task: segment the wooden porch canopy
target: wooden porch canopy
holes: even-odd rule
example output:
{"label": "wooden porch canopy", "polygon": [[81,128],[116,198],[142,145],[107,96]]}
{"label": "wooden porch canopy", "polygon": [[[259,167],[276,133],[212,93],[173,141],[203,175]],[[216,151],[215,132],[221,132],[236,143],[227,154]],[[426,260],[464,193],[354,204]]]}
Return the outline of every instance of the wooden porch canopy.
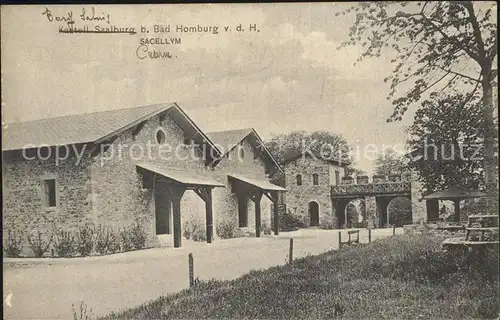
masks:
{"label": "wooden porch canopy", "polygon": [[460,201],[465,199],[480,198],[486,197],[485,193],[478,190],[469,190],[461,188],[455,187],[451,187],[440,191],[435,192],[422,198],[425,200],[433,201],[444,200],[454,201],[455,213],[455,221],[460,223]]}
{"label": "wooden porch canopy", "polygon": [[147,188],[154,189],[157,182],[167,191],[166,195],[172,203],[173,226],[174,242],[174,247],[180,247],[182,238],[181,231],[181,214],[180,203],[183,195],[186,190],[192,190],[205,202],[206,216],[206,224],[207,242],[211,244],[213,237],[213,222],[212,189],[215,187],[224,187],[224,185],[216,181],[206,177],[201,177],[195,173],[182,170],[176,170],[164,168],[153,164],[145,163],[136,164],[138,171],[143,172],[143,181]]}
{"label": "wooden porch canopy", "polygon": [[275,235],[278,235],[279,231],[278,193],[281,192],[286,191],[286,189],[264,180],[260,180],[246,177],[241,175],[229,174],[228,178],[231,183],[233,192],[246,199],[245,196],[247,196],[255,203],[255,217],[256,237],[260,237],[261,221],[261,209],[260,202],[263,194],[273,202],[273,211],[274,223],[273,227]]}

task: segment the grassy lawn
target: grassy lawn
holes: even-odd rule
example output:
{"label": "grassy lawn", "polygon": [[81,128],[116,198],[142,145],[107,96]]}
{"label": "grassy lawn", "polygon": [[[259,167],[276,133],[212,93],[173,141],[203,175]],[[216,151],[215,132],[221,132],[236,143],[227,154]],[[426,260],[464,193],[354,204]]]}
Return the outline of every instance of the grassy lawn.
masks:
{"label": "grassy lawn", "polygon": [[496,318],[500,310],[498,282],[498,253],[492,251],[481,263],[471,266],[470,271],[458,270],[461,259],[440,249],[443,237],[427,234],[397,236],[322,254],[297,260],[291,265],[275,267],[262,271],[255,271],[233,281],[216,281],[202,282],[193,288],[173,295],[162,297],[148,304],[116,314],[107,315],[106,319],[200,319],[204,318],[301,319],[350,318],[360,319],[387,318],[457,319],[478,318]]}

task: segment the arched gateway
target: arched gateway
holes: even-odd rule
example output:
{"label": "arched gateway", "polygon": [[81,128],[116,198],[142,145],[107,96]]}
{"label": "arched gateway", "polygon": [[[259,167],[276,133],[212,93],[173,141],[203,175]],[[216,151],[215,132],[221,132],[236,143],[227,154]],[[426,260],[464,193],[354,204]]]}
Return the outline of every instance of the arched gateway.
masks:
{"label": "arched gateway", "polygon": [[317,202],[313,201],[312,201],[310,202],[309,203],[309,210],[310,222],[310,226],[319,226],[319,206]]}

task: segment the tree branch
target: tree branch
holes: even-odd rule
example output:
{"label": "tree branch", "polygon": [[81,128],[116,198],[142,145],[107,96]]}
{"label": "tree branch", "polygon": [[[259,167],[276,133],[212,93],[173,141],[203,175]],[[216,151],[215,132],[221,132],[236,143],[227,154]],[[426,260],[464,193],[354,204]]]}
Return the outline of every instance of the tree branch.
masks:
{"label": "tree branch", "polygon": [[486,59],[485,47],[482,37],[478,21],[474,11],[473,5],[471,1],[462,1],[464,2],[460,2],[465,8],[468,11],[470,19],[471,24],[473,28],[473,30],[474,36],[478,45],[479,57],[483,59]]}
{"label": "tree branch", "polygon": [[461,47],[466,53],[480,65],[481,65],[480,57],[478,55],[456,40],[456,38],[453,38],[448,35],[439,27],[434,24],[433,21],[426,16],[422,14],[422,18],[436,31],[438,32],[446,39],[457,44],[457,47]]}
{"label": "tree branch", "polygon": [[450,69],[446,69],[438,65],[434,65],[434,64],[430,66],[436,67],[448,73],[449,75],[449,73],[453,74],[457,76],[460,76],[475,82],[480,82],[480,80],[474,78],[463,74],[452,70]]}

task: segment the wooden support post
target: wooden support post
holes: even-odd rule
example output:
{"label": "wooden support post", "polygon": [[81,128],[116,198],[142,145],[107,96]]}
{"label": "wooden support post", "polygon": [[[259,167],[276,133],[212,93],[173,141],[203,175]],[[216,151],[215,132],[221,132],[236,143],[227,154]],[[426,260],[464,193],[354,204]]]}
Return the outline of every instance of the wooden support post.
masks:
{"label": "wooden support post", "polygon": [[396,227],[397,226],[393,225],[393,235],[397,234],[396,233]]}
{"label": "wooden support post", "polygon": [[212,200],[212,196],[211,189],[207,188],[206,195],[205,203],[206,215],[206,231],[207,243],[212,243],[213,235],[213,215]]}
{"label": "wooden support post", "polygon": [[169,186],[167,189],[172,202],[173,227],[174,241],[174,248],[181,247],[182,238],[181,217],[181,212],[180,203],[183,195],[185,191],[185,189],[179,186]]}
{"label": "wooden support post", "polygon": [[292,264],[293,262],[293,238],[290,239],[289,250],[289,263]]}
{"label": "wooden support post", "polygon": [[173,224],[174,244],[174,248],[178,248],[182,246],[181,223],[180,203],[180,199],[174,199],[172,202],[173,220]]}
{"label": "wooden support post", "polygon": [[459,223],[460,221],[460,200],[455,200],[454,203],[455,209],[454,207],[455,211],[455,215],[454,219],[455,217],[455,222]]}
{"label": "wooden support post", "polygon": [[371,242],[371,228],[369,228],[368,231],[368,240],[370,244]]}
{"label": "wooden support post", "polygon": [[211,194],[212,189],[209,187],[201,187],[197,189],[193,189],[198,196],[205,202],[206,220],[206,233],[207,243],[211,243],[213,238],[213,217],[212,192]]}
{"label": "wooden support post", "polygon": [[256,237],[260,237],[261,225],[261,203],[262,193],[263,192],[259,191],[252,196],[252,200],[254,201],[255,207],[255,223],[256,233]]}
{"label": "wooden support post", "polygon": [[273,207],[274,225],[274,234],[277,235],[279,234],[279,220],[278,201],[278,193],[279,192],[276,191],[272,192],[273,203]]}
{"label": "wooden support post", "polygon": [[193,287],[194,285],[194,263],[193,254],[191,253],[189,253],[189,283],[190,287]]}
{"label": "wooden support post", "polygon": [[338,234],[339,245],[339,249],[340,249],[342,244],[341,231],[339,231]]}

